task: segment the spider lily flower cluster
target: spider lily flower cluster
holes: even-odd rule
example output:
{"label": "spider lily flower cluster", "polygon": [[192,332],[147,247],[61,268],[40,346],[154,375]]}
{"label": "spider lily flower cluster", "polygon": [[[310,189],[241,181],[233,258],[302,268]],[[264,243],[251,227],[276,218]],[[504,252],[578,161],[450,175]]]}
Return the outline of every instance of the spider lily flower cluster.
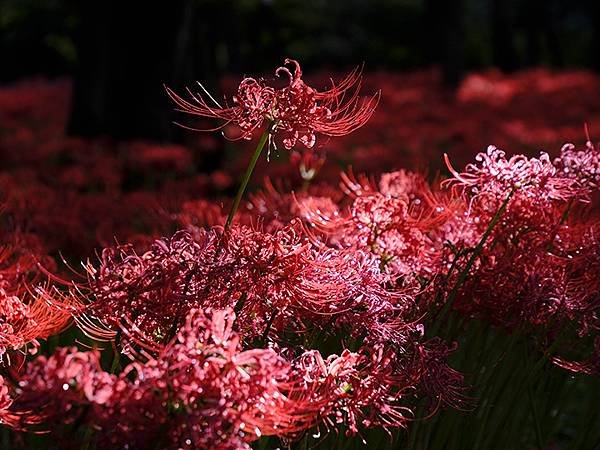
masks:
{"label": "spider lily flower cluster", "polygon": [[[46,248],[35,240],[27,241],[30,253],[12,252],[26,237],[15,232],[6,237],[7,249],[0,261],[0,352],[4,364],[0,384],[0,422],[15,430],[50,434],[57,442],[101,448],[174,448],[249,449],[253,445],[316,446],[330,437],[364,439],[368,430],[409,430],[447,408],[469,415],[478,404],[467,371],[448,360],[468,342],[441,333],[446,308],[464,323],[478,321],[513,334],[520,333],[558,369],[594,376],[599,375],[600,229],[596,205],[600,167],[599,150],[589,142],[582,149],[568,143],[554,160],[544,152],[538,158],[519,155],[508,158],[503,150],[491,146],[460,172],[445,157],[451,178],[431,183],[420,173],[400,170],[373,177],[344,172],[338,184],[312,184],[294,193],[268,181],[243,203],[235,221],[230,224],[219,201],[189,200],[167,218],[164,229],[177,225],[177,232],[106,247],[83,265],[83,273],[58,274]],[[242,81],[230,107],[195,95],[188,101],[167,90],[183,111],[237,125],[246,139],[263,127],[287,149],[299,145],[311,152],[317,135],[343,136],[366,123],[379,97],[359,101],[360,73],[354,72],[327,92],[318,92],[304,83],[298,62],[288,60],[276,73],[290,81],[281,90],[249,77]],[[65,346],[27,360],[24,349],[37,350],[39,340],[60,332],[72,320],[91,342],[88,348]],[[101,358],[111,356],[110,366]]]}

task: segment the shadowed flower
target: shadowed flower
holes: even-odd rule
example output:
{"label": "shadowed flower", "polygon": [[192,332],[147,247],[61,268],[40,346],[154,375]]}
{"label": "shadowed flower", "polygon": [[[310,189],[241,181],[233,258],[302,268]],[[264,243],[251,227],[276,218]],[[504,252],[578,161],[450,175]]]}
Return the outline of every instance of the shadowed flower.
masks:
{"label": "shadowed flower", "polygon": [[434,399],[437,403],[434,407],[440,407],[462,409],[467,409],[473,406],[473,399],[466,396],[467,387],[464,382],[464,376],[449,366],[446,360],[452,352],[454,352],[458,346],[456,342],[450,346],[445,343],[441,338],[437,337],[417,347],[420,355],[419,361],[422,365],[421,374],[421,386],[431,399]]}
{"label": "shadowed flower", "polygon": [[[25,236],[12,236],[13,243],[0,249],[0,363],[4,362],[5,358],[10,362],[10,351],[24,350],[30,344],[33,352],[39,346],[38,339],[44,339],[51,335],[61,332],[70,322],[71,316],[65,309],[56,307],[45,301],[45,295],[42,288],[34,288],[40,277],[40,272],[37,268],[37,261],[49,262],[48,258],[18,248],[28,243]],[[36,244],[34,239],[30,244]]]}
{"label": "shadowed flower", "polygon": [[85,418],[91,411],[87,406],[91,404],[102,404],[107,401],[112,392],[112,386],[115,377],[103,371],[100,366],[100,355],[98,351],[86,352],[79,352],[76,347],[59,349],[50,357],[40,356],[27,365],[15,389],[14,399],[5,416],[16,428],[29,430],[41,428],[42,432],[51,429],[57,433],[59,428],[66,428],[77,421]]}

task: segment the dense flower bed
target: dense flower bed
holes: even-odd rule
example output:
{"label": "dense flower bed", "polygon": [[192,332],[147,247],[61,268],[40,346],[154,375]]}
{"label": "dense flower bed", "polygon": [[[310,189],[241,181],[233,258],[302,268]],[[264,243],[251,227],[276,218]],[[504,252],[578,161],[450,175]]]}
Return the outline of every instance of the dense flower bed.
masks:
{"label": "dense flower bed", "polygon": [[[194,168],[218,143],[216,136],[200,133],[188,147],[147,142],[114,143],[107,139],[86,140],[64,136],[70,83],[33,81],[0,90],[0,131],[3,251],[0,255],[0,417],[7,447],[136,448],[334,448],[366,442],[367,448],[462,448],[587,447],[598,439],[596,405],[571,400],[592,393],[600,370],[599,306],[600,294],[599,149],[583,131],[583,121],[599,122],[600,80],[584,72],[553,73],[537,70],[511,76],[492,73],[470,75],[455,94],[442,88],[435,73],[369,75],[365,83],[359,70],[329,86],[317,76],[306,85],[298,62],[289,61],[275,73],[283,80],[244,78],[227,105],[202,91],[186,96],[167,90],[179,110],[192,114],[189,128],[221,129],[239,152],[218,171],[199,175]],[[240,179],[249,154],[243,141],[257,146],[258,172],[269,177],[252,193],[232,199],[230,190]],[[499,145],[470,156],[487,141]],[[530,149],[548,144],[552,155]],[[515,149],[526,154],[509,155],[499,148]],[[418,169],[430,159],[430,172]],[[259,158],[264,147],[270,156]]]}

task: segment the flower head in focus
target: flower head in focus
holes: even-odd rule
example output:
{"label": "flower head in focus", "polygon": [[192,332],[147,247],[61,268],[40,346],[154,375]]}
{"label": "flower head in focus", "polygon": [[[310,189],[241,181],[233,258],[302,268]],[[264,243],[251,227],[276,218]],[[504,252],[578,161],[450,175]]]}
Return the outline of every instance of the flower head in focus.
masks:
{"label": "flower head in focus", "polygon": [[266,86],[263,81],[252,78],[244,78],[239,85],[237,93],[232,99],[233,103],[231,106],[227,104],[223,107],[199,84],[212,103],[207,102],[200,94],[195,94],[188,88],[187,90],[191,98],[189,102],[167,87],[166,91],[170,98],[176,103],[179,111],[197,116],[222,120],[224,122],[213,130],[219,130],[230,124],[236,125],[240,130],[240,138],[250,140],[255,130],[259,129],[264,123],[266,118],[270,116],[273,106],[275,93],[273,88]]}
{"label": "flower head in focus", "polygon": [[468,164],[463,173],[458,173],[452,166],[447,155],[445,155],[445,161],[454,178],[448,181],[470,188],[473,195],[488,194],[499,199],[505,197],[512,191],[518,191],[525,197],[549,200],[567,200],[581,196],[581,191],[575,180],[559,176],[559,171],[546,152],[540,152],[539,158],[529,158],[524,155],[515,155],[507,159],[505,152],[494,146],[489,146],[485,153],[479,153],[476,157],[477,163]]}
{"label": "flower head in focus", "polygon": [[302,72],[298,62],[291,59],[285,59],[285,65],[292,65],[294,69],[293,73],[285,66],[278,68],[276,74],[283,73],[289,77],[289,85],[281,90],[276,91],[276,103],[273,115],[276,131],[282,133],[284,148],[289,149],[295,146],[298,141],[306,148],[312,148],[316,141],[316,134],[322,134],[328,136],[343,136],[349,134],[364,125],[372,115],[379,100],[379,93],[363,100],[358,97],[362,79],[360,71],[356,69],[346,76],[338,85],[333,84],[330,90],[320,92],[309,86],[302,79]]}
{"label": "flower head in focus", "polygon": [[[255,132],[267,124],[271,140],[280,140],[286,149],[291,149],[299,143],[306,148],[313,148],[316,142],[316,135],[337,136],[347,135],[364,125],[372,115],[379,100],[379,93],[365,99],[359,98],[362,76],[357,68],[349,74],[337,85],[333,83],[331,89],[321,92],[307,85],[302,78],[302,72],[298,61],[286,59],[285,64],[275,71],[276,76],[284,75],[289,77],[289,84],[281,89],[267,85],[263,79],[244,78],[230,104],[221,105],[200,85],[208,101],[200,94],[194,94],[188,89],[190,99],[186,100],[167,87],[168,94],[178,107],[179,111],[201,117],[218,119],[224,122],[214,130],[221,129],[230,124],[236,125],[240,130],[239,138],[250,140]],[[293,66],[293,70],[288,69],[288,65]]]}
{"label": "flower head in focus", "polygon": [[590,191],[596,190],[600,188],[600,151],[588,140],[586,147],[583,149],[578,149],[572,144],[568,143],[563,146],[559,157],[555,159],[554,163],[558,169],[558,175],[565,178],[573,180],[583,189]]}
{"label": "flower head in focus", "polygon": [[529,187],[541,185],[555,175],[556,169],[552,164],[547,153],[542,152],[539,158],[528,158],[523,155],[516,155],[507,160],[505,152],[492,145],[487,148],[486,153],[480,153],[476,155],[477,164],[467,164],[464,173],[459,174],[451,166],[447,155],[445,155],[446,162],[456,181],[463,185],[472,187],[473,191],[486,190],[508,193],[512,189],[525,189]]}

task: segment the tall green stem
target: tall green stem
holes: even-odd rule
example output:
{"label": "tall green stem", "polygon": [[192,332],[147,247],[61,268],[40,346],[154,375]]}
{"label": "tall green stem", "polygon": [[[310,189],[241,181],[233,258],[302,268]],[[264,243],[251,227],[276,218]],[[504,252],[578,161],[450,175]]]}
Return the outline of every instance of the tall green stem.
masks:
{"label": "tall green stem", "polygon": [[116,334],[114,341],[112,342],[113,352],[113,357],[110,369],[110,374],[115,374],[120,365],[120,353],[119,346],[121,338],[121,329],[119,329]]}
{"label": "tall green stem", "polygon": [[493,229],[499,221],[502,215],[506,209],[515,191],[513,189],[505,199],[493,217],[477,245],[474,249],[464,268],[460,273],[457,280],[447,298],[446,301],[435,320],[434,326],[432,327],[433,335],[436,335],[440,327],[443,320],[450,309],[453,301],[460,288],[464,283],[472,267],[482,251]]}
{"label": "tall green stem", "polygon": [[241,199],[242,198],[257,162],[268,139],[271,132],[271,122],[265,130],[262,135],[253,154],[245,173],[231,209],[224,228],[226,232],[229,228],[238,209]]}

